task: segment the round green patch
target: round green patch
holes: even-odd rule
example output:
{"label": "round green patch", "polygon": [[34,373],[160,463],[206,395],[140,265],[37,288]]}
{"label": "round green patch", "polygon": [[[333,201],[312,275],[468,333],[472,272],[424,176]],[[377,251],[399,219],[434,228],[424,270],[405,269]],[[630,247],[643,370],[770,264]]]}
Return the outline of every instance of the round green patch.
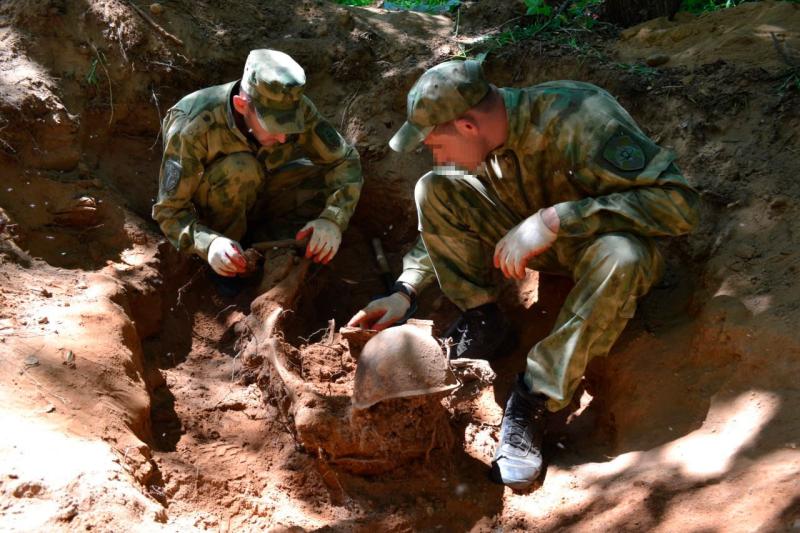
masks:
{"label": "round green patch", "polygon": [[616,167],[624,171],[634,171],[644,169],[646,162],[646,158],[643,150],[632,138],[627,135],[621,135],[612,138],[606,145],[603,151],[603,157],[610,163]]}

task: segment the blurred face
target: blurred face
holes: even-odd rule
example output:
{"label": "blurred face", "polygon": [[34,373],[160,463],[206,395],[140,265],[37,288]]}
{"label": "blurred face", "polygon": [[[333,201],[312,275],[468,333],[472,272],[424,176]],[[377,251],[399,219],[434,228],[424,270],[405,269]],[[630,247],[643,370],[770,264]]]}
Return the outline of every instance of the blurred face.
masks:
{"label": "blurred face", "polygon": [[235,95],[233,98],[235,108],[242,116],[249,131],[257,140],[262,146],[267,147],[286,142],[287,134],[274,134],[269,132],[263,128],[258,120],[254,107],[246,95]]}
{"label": "blurred face", "polygon": [[488,153],[484,139],[479,135],[476,125],[469,120],[459,119],[451,122],[437,126],[433,130],[424,141],[425,145],[431,149],[435,165],[454,165],[470,172],[475,171],[485,158]]}

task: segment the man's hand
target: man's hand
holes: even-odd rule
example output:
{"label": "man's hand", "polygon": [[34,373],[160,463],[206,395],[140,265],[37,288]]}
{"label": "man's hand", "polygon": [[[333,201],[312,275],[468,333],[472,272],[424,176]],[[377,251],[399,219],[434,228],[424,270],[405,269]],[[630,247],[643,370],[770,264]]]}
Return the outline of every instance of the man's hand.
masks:
{"label": "man's hand", "polygon": [[341,230],[337,224],[327,219],[316,219],[306,224],[297,234],[295,238],[299,241],[305,239],[310,235],[310,239],[306,248],[305,257],[310,258],[317,263],[327,264],[336,254],[340,245],[342,236]]}
{"label": "man's hand", "polygon": [[247,263],[240,245],[237,242],[222,236],[218,236],[211,243],[208,250],[208,262],[211,267],[217,274],[228,277],[232,277],[240,273],[244,273],[246,269]]}
{"label": "man's hand", "polygon": [[363,309],[353,316],[347,324],[347,327],[360,327],[366,329],[382,330],[390,326],[402,318],[407,312],[411,305],[409,297],[400,292],[395,292],[389,296],[378,299],[371,302]]}
{"label": "man's hand", "polygon": [[[556,239],[558,227],[558,217],[552,208],[540,211],[529,217],[513,228],[496,244],[494,256],[494,266],[501,269],[506,278],[524,279],[525,274],[525,266],[531,258],[547,250]],[[551,227],[546,224],[542,216],[546,214]],[[555,223],[551,222],[555,215]],[[555,225],[555,229],[550,228]]]}

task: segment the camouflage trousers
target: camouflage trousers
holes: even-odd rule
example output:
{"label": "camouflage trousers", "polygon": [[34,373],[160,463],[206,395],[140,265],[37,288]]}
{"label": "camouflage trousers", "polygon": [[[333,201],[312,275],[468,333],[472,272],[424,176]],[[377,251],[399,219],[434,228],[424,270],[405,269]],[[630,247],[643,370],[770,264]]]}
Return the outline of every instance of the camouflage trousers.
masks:
{"label": "camouflage trousers", "polygon": [[312,164],[309,160],[296,160],[269,173],[265,172],[264,165],[250,153],[242,152],[228,155],[213,162],[206,170],[204,178],[193,197],[201,222],[231,239],[241,241],[247,232],[250,241],[293,237],[296,231],[306,222],[317,217],[325,207],[325,202],[332,190],[324,183],[327,167]]}
{"label": "camouflage trousers", "polygon": [[[663,261],[652,239],[630,233],[613,232],[580,239],[559,237],[549,249],[529,262],[528,267],[537,271],[571,276],[575,283],[560,311],[552,331],[529,351],[524,379],[530,389],[548,395],[548,409],[555,412],[569,404],[589,362],[594,356],[606,356],[635,311],[637,301],[663,273]],[[463,310],[496,301],[501,272],[493,266],[493,255],[496,242],[525,217],[501,203],[493,191],[477,178],[470,176],[443,176],[430,173],[419,179],[415,192],[421,234],[443,293]]]}

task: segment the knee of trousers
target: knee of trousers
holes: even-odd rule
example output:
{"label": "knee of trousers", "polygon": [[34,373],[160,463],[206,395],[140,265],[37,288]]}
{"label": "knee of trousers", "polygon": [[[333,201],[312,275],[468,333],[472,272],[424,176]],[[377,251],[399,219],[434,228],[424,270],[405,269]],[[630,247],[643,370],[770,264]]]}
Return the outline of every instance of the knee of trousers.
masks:
{"label": "knee of trousers", "polygon": [[652,242],[642,240],[633,235],[622,233],[608,234],[601,237],[603,241],[604,268],[611,277],[618,278],[626,278],[637,284],[642,284],[645,291],[660,277],[663,267],[660,255]]}

